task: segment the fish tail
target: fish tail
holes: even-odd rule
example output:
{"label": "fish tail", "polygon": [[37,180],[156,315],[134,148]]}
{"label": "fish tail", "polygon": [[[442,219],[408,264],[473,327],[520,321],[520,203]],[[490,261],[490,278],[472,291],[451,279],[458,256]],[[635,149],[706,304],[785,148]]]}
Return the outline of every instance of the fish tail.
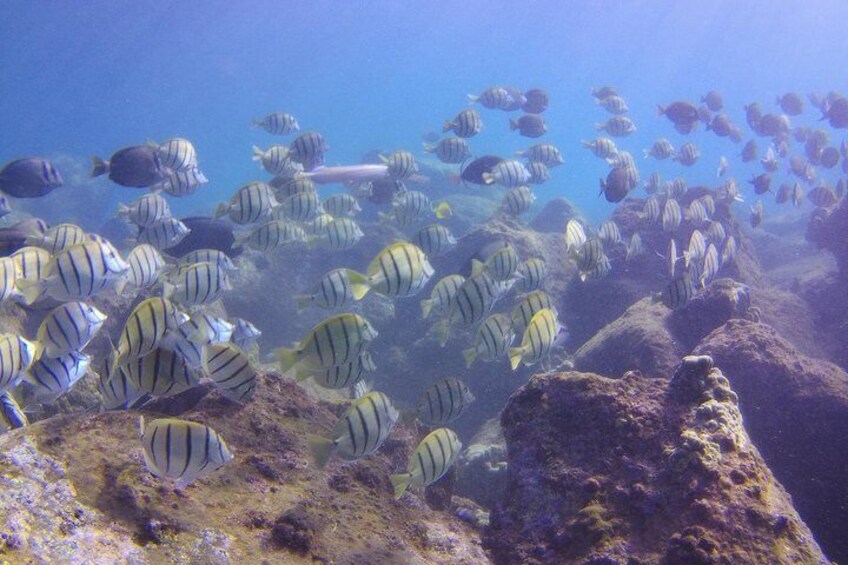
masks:
{"label": "fish tail", "polygon": [[463,356],[466,362],[467,367],[471,366],[475,360],[477,355],[477,351],[476,348],[471,348],[463,350]]}
{"label": "fish tail", "polygon": [[649,150],[645,149],[643,149],[643,154],[645,159],[647,159],[650,155],[650,154]]}
{"label": "fish tail", "polygon": [[234,232],[234,240],[231,249],[238,249],[244,247],[247,242],[250,238],[250,232]]}
{"label": "fish tail", "polygon": [[351,292],[355,300],[358,301],[362,299],[371,289],[368,276],[353,270],[347,268],[346,272],[349,282],[350,282]]}
{"label": "fish tail", "polygon": [[445,346],[448,340],[450,333],[450,322],[447,318],[437,323],[435,327],[437,336],[441,347]]}
{"label": "fish tail", "polygon": [[444,122],[442,129],[443,132],[447,132],[454,128],[454,122],[449,120]]}
{"label": "fish tail", "polygon": [[37,279],[16,279],[15,285],[21,294],[26,305],[32,305],[38,298],[41,295],[43,287],[41,280]]}
{"label": "fish tail", "polygon": [[162,297],[166,299],[170,299],[174,294],[176,290],[176,286],[169,282],[165,281],[163,285]]}
{"label": "fish tail", "polygon": [[227,204],[222,202],[217,207],[213,217],[215,220],[227,214],[229,207]]}
{"label": "fish tail", "polygon": [[423,143],[423,151],[427,153],[431,153],[435,150],[435,146],[427,143]]}
{"label": "fish tail", "polygon": [[326,465],[335,448],[335,443],[330,439],[314,434],[309,434],[307,437],[307,443],[316,465],[319,469],[323,469]]}
{"label": "fish tail", "polygon": [[297,361],[297,350],[282,347],[276,349],[274,353],[280,365],[280,369],[283,374],[296,365]]}
{"label": "fish tail", "polygon": [[120,296],[125,288],[129,281],[129,279],[125,273],[121,278],[119,278],[115,284],[114,289],[117,296]]}
{"label": "fish tail", "polygon": [[400,499],[409,486],[409,482],[411,478],[411,474],[409,473],[392,474],[390,478],[394,491],[394,495],[395,499]]}
{"label": "fish tail", "polygon": [[602,122],[596,122],[595,125],[596,130],[601,131],[605,129],[606,128],[606,124]]}
{"label": "fish tail", "polygon": [[434,299],[426,299],[421,301],[422,315],[423,319],[427,319],[431,313],[434,303]]}
{"label": "fish tail", "polygon": [[472,277],[477,275],[483,272],[486,268],[486,264],[476,259],[472,259],[471,272]]}
{"label": "fish tail", "polygon": [[252,148],[253,155],[252,160],[257,161],[261,161],[265,154],[265,152],[259,147],[254,145]]}
{"label": "fish tail", "polygon": [[298,312],[300,312],[305,309],[309,307],[312,301],[312,295],[295,295],[294,298]]}
{"label": "fish tail", "polygon": [[476,95],[469,94],[468,93],[467,98],[469,104],[473,104],[477,102],[478,101],[480,97]]}
{"label": "fish tail", "polygon": [[92,159],[92,164],[91,177],[97,177],[107,173],[109,170],[109,162],[94,156]]}
{"label": "fish tail", "polygon": [[130,207],[122,203],[118,203],[118,209],[116,213],[116,216],[120,218],[125,218],[129,215],[130,209]]}
{"label": "fish tail", "polygon": [[487,172],[483,172],[481,176],[484,183],[485,184],[490,185],[488,184],[493,184],[495,182],[494,175],[491,173]]}
{"label": "fish tail", "polygon": [[511,119],[510,118],[509,123],[510,131],[515,131],[519,127],[517,122],[515,120]]}
{"label": "fish tail", "polygon": [[665,109],[662,105],[658,105],[658,116],[662,116],[665,115]]}
{"label": "fish tail", "polygon": [[312,375],[310,372],[300,368],[295,370],[295,382],[302,382],[310,378]]}
{"label": "fish tail", "polygon": [[435,206],[434,212],[437,218],[442,219],[449,217],[453,214],[450,205],[446,202],[442,202]]}
{"label": "fish tail", "polygon": [[512,371],[515,371],[518,367],[521,361],[524,351],[524,347],[520,347],[516,348],[509,348],[509,357]]}

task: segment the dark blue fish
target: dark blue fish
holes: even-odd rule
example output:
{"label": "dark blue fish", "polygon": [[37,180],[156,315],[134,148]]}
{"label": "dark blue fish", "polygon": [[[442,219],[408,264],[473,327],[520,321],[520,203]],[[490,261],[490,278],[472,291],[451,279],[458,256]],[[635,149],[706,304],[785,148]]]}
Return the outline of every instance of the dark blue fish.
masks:
{"label": "dark blue fish", "polygon": [[93,165],[91,176],[95,177],[106,174],[114,182],[122,186],[143,188],[155,184],[164,178],[168,171],[161,163],[156,148],[146,145],[126,147],[113,154],[109,160],[105,161],[97,157],[93,157]]}
{"label": "dark blue fish", "polygon": [[543,89],[535,88],[529,90],[524,93],[526,100],[522,108],[526,113],[537,114],[544,112],[549,106],[549,94]]}
{"label": "dark blue fish", "polygon": [[39,234],[44,234],[49,226],[43,220],[36,218],[31,218],[17,223],[10,227],[6,228],[0,228],[0,256],[6,256],[10,255],[19,249],[27,245],[26,241],[28,237]]}
{"label": "dark blue fish", "polygon": [[460,180],[469,183],[480,185],[486,185],[483,179],[483,173],[489,174],[503,159],[496,156],[486,155],[469,162],[461,169]]}
{"label": "dark blue fish", "polygon": [[37,157],[14,160],[0,170],[0,190],[11,196],[18,198],[35,198],[43,196],[63,185],[63,179],[52,163],[45,159]]}
{"label": "dark blue fish", "polygon": [[223,220],[216,220],[210,217],[190,217],[181,219],[182,223],[192,231],[177,244],[167,249],[168,254],[174,257],[181,257],[193,251],[201,249],[215,249],[223,252],[233,258],[242,252],[242,248],[232,249],[235,239],[231,223]]}

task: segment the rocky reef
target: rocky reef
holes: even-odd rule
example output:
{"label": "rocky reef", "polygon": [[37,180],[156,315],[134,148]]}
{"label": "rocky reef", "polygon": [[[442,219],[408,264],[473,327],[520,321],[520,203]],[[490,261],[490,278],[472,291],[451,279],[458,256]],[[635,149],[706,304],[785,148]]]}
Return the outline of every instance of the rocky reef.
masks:
{"label": "rocky reef", "polygon": [[135,564],[316,563],[479,564],[488,562],[475,529],[448,513],[432,511],[416,493],[395,502],[388,476],[404,467],[419,435],[414,427],[398,426],[377,456],[351,463],[334,461],[322,472],[311,463],[305,441],[307,433],[327,433],[343,405],[317,400],[296,384],[273,374],[264,375],[256,398],[244,407],[230,402],[215,393],[193,395],[190,411],[180,417],[209,424],[223,436],[237,457],[210,477],[181,490],[152,476],[144,467],[137,432],[138,412],[60,415],[0,436],[0,563],[50,563]]}
{"label": "rocky reef", "polygon": [[794,509],[787,493],[773,476],[744,429],[736,395],[726,378],[709,357],[685,357],[671,379],[648,379],[633,373],[615,380],[588,373],[537,374],[511,398],[501,417],[509,456],[507,495],[501,507],[494,513],[485,540],[498,564],[594,563],[631,563],[696,564],[730,563],[828,563],[813,537]]}

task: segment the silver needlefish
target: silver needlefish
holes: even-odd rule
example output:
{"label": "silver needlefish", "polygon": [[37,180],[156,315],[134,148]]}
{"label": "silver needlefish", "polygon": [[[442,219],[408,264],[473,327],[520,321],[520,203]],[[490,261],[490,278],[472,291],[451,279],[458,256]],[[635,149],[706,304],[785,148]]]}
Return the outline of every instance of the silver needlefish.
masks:
{"label": "silver needlefish", "polygon": [[482,321],[476,330],[473,347],[463,350],[463,354],[467,367],[471,366],[477,358],[487,361],[493,361],[505,355],[509,346],[514,338],[511,320],[503,314],[493,314]]}
{"label": "silver needlefish", "polygon": [[81,351],[98,333],[107,319],[107,315],[91,305],[81,302],[76,301],[65,303],[51,310],[41,323],[36,334],[39,355],[43,350],[49,357],[58,357],[76,351]]}
{"label": "silver needlefish", "polygon": [[452,274],[444,277],[438,281],[431,292],[430,297],[421,301],[422,316],[425,320],[433,313],[447,313],[450,309],[454,298],[458,290],[466,280],[464,276],[457,274]]}
{"label": "silver needlefish", "polygon": [[198,479],[206,477],[233,459],[233,454],[224,441],[213,428],[194,422],[170,418],[158,419],[145,424],[145,420],[142,415],[139,419],[139,431],[145,462],[148,470],[157,477],[174,480],[177,488],[182,489]]}
{"label": "silver needlefish", "polygon": [[246,353],[235,345],[231,343],[219,343],[204,347],[202,352],[201,363],[205,375],[212,380],[223,396],[235,402],[243,403],[249,401],[253,396],[257,383],[257,372]]}
{"label": "silver needlefish", "polygon": [[310,435],[307,439],[316,464],[319,468],[323,468],[332,455],[336,455],[346,460],[354,460],[374,454],[386,440],[399,417],[397,409],[393,406],[389,397],[380,392],[372,391],[355,400],[339,419],[329,437]]}
{"label": "silver needlefish", "polygon": [[419,444],[411,456],[406,472],[391,475],[390,479],[394,489],[394,498],[399,499],[410,486],[427,486],[437,481],[448,471],[458,458],[462,450],[462,444],[455,432],[447,428],[442,427],[435,430],[426,436]]}
{"label": "silver needlefish", "polygon": [[475,399],[472,393],[464,382],[455,378],[446,378],[433,384],[424,391],[417,405],[418,419],[427,426],[439,426],[456,420],[468,407]]}
{"label": "silver needlefish", "polygon": [[367,373],[374,372],[377,368],[370,351],[365,351],[351,361],[335,366],[317,369],[306,367],[301,367],[296,370],[295,378],[298,383],[311,378],[319,385],[329,389],[341,389],[352,385],[363,379]]}

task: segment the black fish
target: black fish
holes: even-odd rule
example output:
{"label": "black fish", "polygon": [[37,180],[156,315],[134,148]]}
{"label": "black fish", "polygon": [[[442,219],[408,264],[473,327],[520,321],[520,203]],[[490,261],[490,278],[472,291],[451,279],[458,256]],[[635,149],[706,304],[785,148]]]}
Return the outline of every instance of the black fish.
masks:
{"label": "black fish", "polygon": [[26,241],[28,237],[38,234],[44,234],[49,226],[44,221],[38,218],[31,218],[17,223],[10,227],[6,228],[0,228],[0,256],[8,256],[23,247],[27,245]]}
{"label": "black fish", "polygon": [[46,195],[63,184],[63,179],[50,161],[37,157],[14,160],[0,170],[0,190],[11,196],[18,198],[36,198]]}
{"label": "black fish", "polygon": [[96,177],[108,173],[110,180],[122,186],[144,188],[152,185],[162,180],[167,171],[162,165],[155,147],[146,145],[126,147],[114,153],[107,162],[97,157],[93,157],[93,165],[91,176]]}
{"label": "black fish", "polygon": [[386,179],[371,182],[371,191],[368,197],[369,202],[380,205],[391,203],[397,193],[405,190],[404,184],[400,181],[392,179]]}
{"label": "black fish", "polygon": [[518,130],[520,135],[525,137],[536,138],[541,136],[548,130],[544,119],[539,114],[524,114],[516,120],[510,120],[510,131]]}
{"label": "black fish", "polygon": [[626,167],[620,166],[616,166],[611,169],[606,179],[600,179],[600,193],[604,195],[608,202],[613,203],[617,203],[624,199],[630,189],[633,188],[631,175],[628,172]]}
{"label": "black fish", "polygon": [[210,217],[190,217],[179,220],[192,231],[176,245],[168,249],[168,254],[174,257],[180,257],[198,249],[215,249],[223,252],[233,258],[242,252],[242,248],[232,249],[235,241],[232,226],[229,222],[222,220],[216,220]]}
{"label": "black fish", "polygon": [[543,89],[535,88],[529,90],[524,93],[526,100],[522,107],[522,110],[528,113],[538,114],[543,112],[549,107],[549,94]]}
{"label": "black fish", "polygon": [[480,185],[486,185],[482,178],[484,173],[490,174],[492,171],[503,159],[496,156],[486,155],[467,163],[461,170],[460,179],[465,182]]}

